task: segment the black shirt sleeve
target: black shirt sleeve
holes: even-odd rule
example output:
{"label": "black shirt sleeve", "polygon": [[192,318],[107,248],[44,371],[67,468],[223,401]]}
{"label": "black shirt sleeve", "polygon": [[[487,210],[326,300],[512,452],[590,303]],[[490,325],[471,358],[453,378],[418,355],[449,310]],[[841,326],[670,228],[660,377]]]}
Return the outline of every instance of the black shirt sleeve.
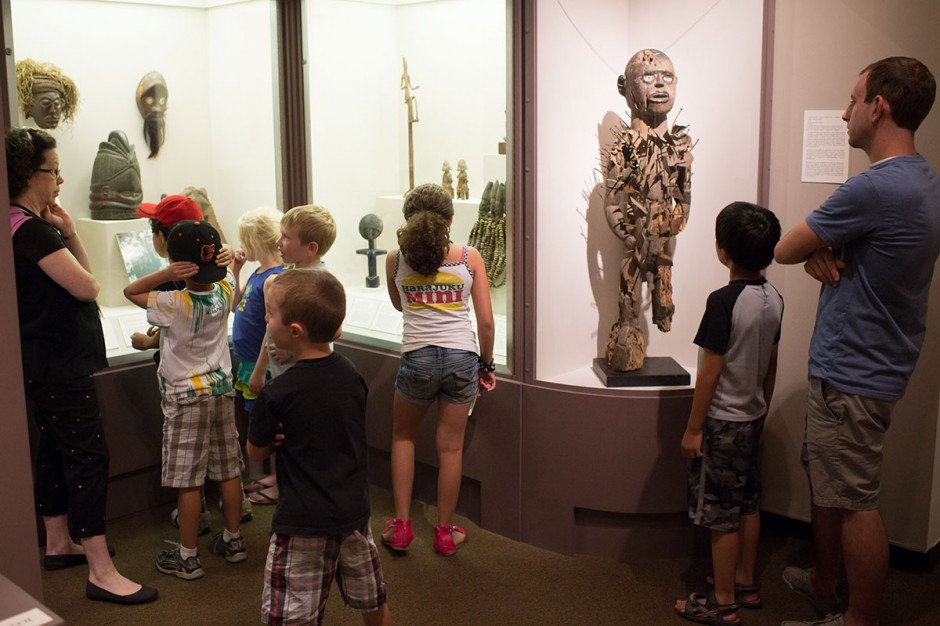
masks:
{"label": "black shirt sleeve", "polygon": [[252,407],[249,418],[248,441],[253,445],[259,447],[267,447],[273,443],[276,435],[276,426],[273,417],[269,408],[270,394],[267,388],[263,388],[256,399]]}
{"label": "black shirt sleeve", "polygon": [[706,308],[697,333],[694,340],[694,344],[711,351],[723,355],[727,349],[731,333],[733,306],[740,290],[733,290],[729,286],[709,294],[707,301]]}
{"label": "black shirt sleeve", "polygon": [[31,218],[22,223],[13,236],[13,242],[15,253],[32,262],[37,263],[50,254],[67,247],[61,236],[54,227],[41,219]]}

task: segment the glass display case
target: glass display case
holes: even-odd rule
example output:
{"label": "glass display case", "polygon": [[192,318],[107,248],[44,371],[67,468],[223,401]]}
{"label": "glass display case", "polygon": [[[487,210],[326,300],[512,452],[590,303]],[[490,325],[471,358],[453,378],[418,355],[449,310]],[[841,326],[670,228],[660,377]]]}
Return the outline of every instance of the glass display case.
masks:
{"label": "glass display case", "polygon": [[[280,130],[276,122],[275,22],[273,0],[199,2],[186,1],[11,0],[14,62],[30,59],[55,65],[75,83],[79,96],[73,119],[46,130],[56,137],[63,179],[58,202],[75,218],[102,289],[98,301],[102,309],[109,359],[133,354],[129,334],[148,328],[143,310],[128,305],[122,293],[128,277],[117,241],[123,233],[150,232],[146,219],[92,220],[89,196],[93,165],[100,145],[115,130],[123,131],[136,152],[143,192],[141,201],[157,203],[163,194],[181,193],[188,187],[205,189],[227,243],[238,246],[237,219],[245,211],[261,206],[278,206],[276,151]],[[168,93],[164,115],[165,141],[153,159],[144,134],[144,121],[137,105],[137,88],[143,76],[155,70],[164,76]],[[34,127],[38,124],[19,107],[14,112],[13,125]]]}
{"label": "glass display case", "polygon": [[[511,12],[506,0],[448,0],[409,2],[349,0],[306,0],[305,25],[311,201],[330,210],[337,223],[337,240],[324,260],[347,288],[347,315],[343,338],[396,350],[401,345],[402,317],[392,306],[387,295],[384,253],[398,248],[396,231],[402,224],[403,195],[414,185],[443,182],[447,167],[456,194],[451,239],[456,243],[467,243],[475,226],[481,231],[481,200],[487,185],[505,188],[511,166],[506,159],[511,91],[507,88],[511,74],[507,17]],[[512,290],[508,238],[493,236],[494,250],[483,255],[490,268],[505,262],[505,270],[490,280],[497,329],[494,354],[497,365],[507,366],[507,323]],[[369,242],[360,234],[359,223],[367,214],[379,217],[383,231],[374,241],[378,280],[369,280]],[[510,193],[503,191],[507,203],[490,226],[505,234],[511,214]],[[465,176],[468,194],[459,194]]]}

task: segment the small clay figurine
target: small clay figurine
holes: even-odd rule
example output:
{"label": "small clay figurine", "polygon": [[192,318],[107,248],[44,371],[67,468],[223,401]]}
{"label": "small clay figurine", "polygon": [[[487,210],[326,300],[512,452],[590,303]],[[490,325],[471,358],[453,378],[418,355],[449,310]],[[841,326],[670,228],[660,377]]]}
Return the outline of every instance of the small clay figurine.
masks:
{"label": "small clay figurine", "polygon": [[452,199],[454,196],[453,177],[451,173],[451,166],[449,161],[445,160],[442,165],[442,181],[441,185]]}
{"label": "small clay figurine", "polygon": [[456,191],[458,199],[469,199],[469,192],[467,166],[465,160],[461,159],[458,162],[457,187]]}
{"label": "small clay figurine", "polygon": [[150,151],[148,158],[154,158],[158,153],[165,140],[165,114],[168,95],[168,89],[165,79],[159,72],[151,71],[142,77],[137,87],[136,96],[138,109],[144,120],[144,135]]}
{"label": "small clay figurine", "polygon": [[99,220],[110,220],[133,219],[137,217],[136,209],[142,201],[142,189],[140,171],[135,149],[122,130],[114,130],[109,133],[108,140],[100,143],[94,162],[91,176],[89,206],[92,219]]}
{"label": "small clay figurine", "polygon": [[40,129],[55,129],[61,120],[68,122],[72,120],[79,101],[79,94],[74,82],[53,64],[40,62],[28,58],[16,63],[16,73],[18,97],[20,106],[27,119],[33,118]]}
{"label": "small clay figurine", "polygon": [[376,249],[375,244],[375,240],[383,231],[383,222],[376,214],[367,214],[360,220],[359,227],[359,231],[361,236],[368,241],[368,248],[357,250],[357,254],[363,254],[367,256],[368,260],[368,275],[366,278],[366,287],[371,288],[376,288],[380,286],[380,279],[377,272],[376,261],[376,257],[388,253],[384,250]]}

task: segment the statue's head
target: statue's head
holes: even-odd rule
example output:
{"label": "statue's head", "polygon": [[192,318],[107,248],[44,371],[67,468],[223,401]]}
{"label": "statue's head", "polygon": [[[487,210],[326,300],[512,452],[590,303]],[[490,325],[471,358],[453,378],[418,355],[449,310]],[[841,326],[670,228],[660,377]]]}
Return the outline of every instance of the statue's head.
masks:
{"label": "statue's head", "polygon": [[144,134],[151,152],[148,158],[153,158],[158,152],[164,141],[165,135],[165,126],[164,117],[168,96],[168,89],[164,77],[159,72],[153,71],[143,76],[138,85],[136,95],[137,105],[140,113],[144,119]]}
{"label": "statue's head", "polygon": [[655,127],[662,123],[674,105],[675,95],[675,87],[677,79],[672,62],[665,53],[652,49],[645,49],[636,53],[627,63],[624,74],[618,78],[618,92],[625,97],[632,116],[640,119],[650,126]]}
{"label": "statue's head", "polygon": [[78,92],[74,82],[53,64],[36,62],[30,58],[16,63],[17,86],[20,105],[27,119],[34,119],[38,127],[44,129],[56,128],[61,120],[71,121],[78,104]]}

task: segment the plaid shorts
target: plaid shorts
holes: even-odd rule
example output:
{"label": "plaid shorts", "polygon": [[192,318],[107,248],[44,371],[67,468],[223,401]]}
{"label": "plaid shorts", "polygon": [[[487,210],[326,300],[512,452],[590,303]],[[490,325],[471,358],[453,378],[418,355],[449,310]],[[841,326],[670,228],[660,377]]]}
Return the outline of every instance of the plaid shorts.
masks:
{"label": "plaid shorts", "polygon": [[689,476],[689,516],[693,523],[712,530],[731,532],[738,530],[741,515],[755,514],[758,510],[761,485],[758,461],[759,444],[765,418],[744,422],[713,419],[708,417],[703,428],[702,457],[691,461]]}
{"label": "plaid shorts", "polygon": [[262,621],[270,625],[295,624],[321,624],[331,585],[334,577],[347,607],[362,612],[378,611],[386,602],[386,595],[380,562],[368,520],[360,529],[333,535],[310,537],[289,535],[276,533],[272,535],[265,567],[264,587],[262,601]]}
{"label": "plaid shorts", "polygon": [[165,487],[184,488],[203,486],[206,476],[213,481],[224,481],[242,475],[242,457],[234,415],[234,393],[219,396],[201,396],[178,402],[168,402],[164,400],[161,404],[164,413],[161,484]]}

